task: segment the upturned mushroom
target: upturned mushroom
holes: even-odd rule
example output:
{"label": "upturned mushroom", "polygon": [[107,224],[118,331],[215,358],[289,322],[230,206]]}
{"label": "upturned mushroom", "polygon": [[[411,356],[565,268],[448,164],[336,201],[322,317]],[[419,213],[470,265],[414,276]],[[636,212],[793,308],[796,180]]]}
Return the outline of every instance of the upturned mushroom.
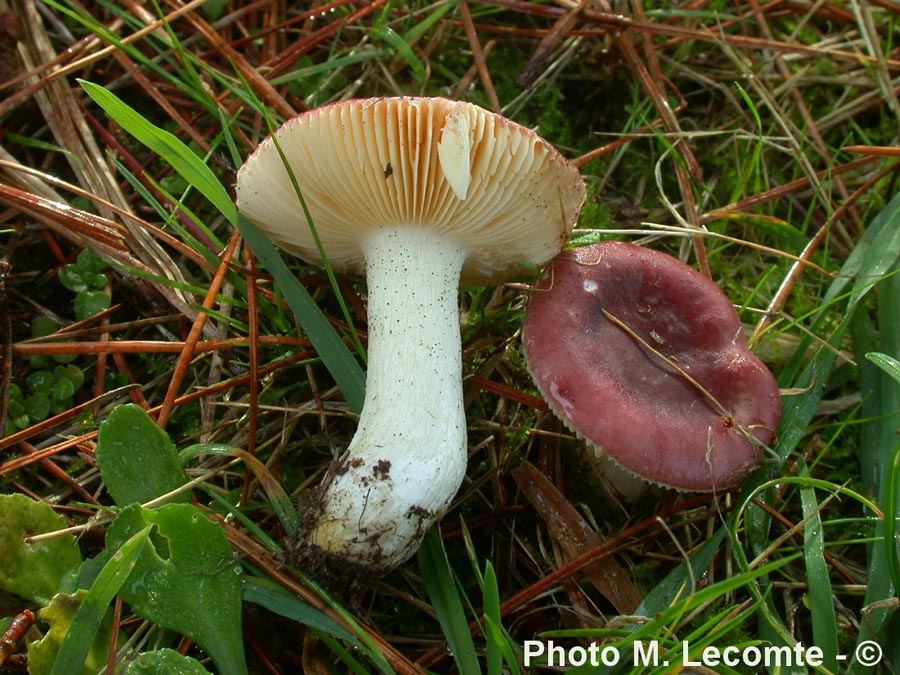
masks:
{"label": "upturned mushroom", "polygon": [[530,372],[553,412],[573,431],[628,472],[653,483],[688,491],[717,491],[737,484],[760,460],[765,446],[772,441],[781,413],[780,389],[767,367],[749,350],[737,312],[726,295],[709,279],[669,255],[623,242],[605,242],[565,251],[550,264],[534,291],[523,328],[524,350]]}
{"label": "upturned mushroom", "polygon": [[[531,265],[543,265],[560,250],[579,214],[586,190],[577,170],[548,143],[528,129],[471,104],[438,98],[397,97],[339,102],[296,116],[274,133],[303,195],[326,257],[335,269],[365,275],[368,295],[368,363],[365,398],[356,432],[334,472],[327,476],[299,546],[305,557],[330,569],[382,573],[402,563],[416,551],[426,530],[444,514],[464,478],[467,461],[467,437],[463,398],[458,285],[497,281]],[[271,137],[264,140],[240,169],[237,184],[237,207],[283,248],[315,264],[322,260],[284,162]]]}

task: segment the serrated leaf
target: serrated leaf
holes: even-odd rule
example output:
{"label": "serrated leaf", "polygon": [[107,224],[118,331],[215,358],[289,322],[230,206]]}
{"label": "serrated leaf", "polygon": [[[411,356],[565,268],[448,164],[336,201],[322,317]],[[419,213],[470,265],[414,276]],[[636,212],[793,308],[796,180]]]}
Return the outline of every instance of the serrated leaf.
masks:
{"label": "serrated leaf", "polygon": [[[96,452],[103,479],[110,494],[118,506],[123,507],[133,503],[146,503],[179,488],[187,482],[186,475],[179,459],[177,450],[167,434],[155,424],[146,411],[134,404],[124,404],[116,407],[100,426]],[[188,502],[191,496],[184,492],[170,498],[167,502]]]}
{"label": "serrated leaf", "polygon": [[222,675],[245,675],[247,671],[244,657],[241,622],[241,583],[240,568],[235,567],[230,544],[220,526],[209,520],[191,504],[168,504],[157,510],[145,509],[136,504],[122,510],[107,532],[107,547],[114,551],[136,533],[152,525],[157,536],[151,539],[153,545],[143,551],[119,593],[136,614],[160,626],[188,636],[211,655]]}
{"label": "serrated leaf", "polygon": [[33,500],[23,494],[0,495],[0,589],[7,592],[40,604],[46,604],[58,590],[64,577],[77,569],[81,562],[81,556],[74,537],[70,535],[62,535],[33,544],[25,542],[25,536],[57,531],[67,527],[66,521],[47,504]]}

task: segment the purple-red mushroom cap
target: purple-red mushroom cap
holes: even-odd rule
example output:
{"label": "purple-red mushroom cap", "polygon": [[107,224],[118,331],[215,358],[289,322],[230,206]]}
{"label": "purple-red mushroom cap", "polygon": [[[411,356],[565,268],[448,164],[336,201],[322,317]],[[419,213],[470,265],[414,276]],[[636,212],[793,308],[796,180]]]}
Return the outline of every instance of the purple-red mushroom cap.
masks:
{"label": "purple-red mushroom cap", "polygon": [[529,370],[552,410],[577,434],[629,472],[657,484],[688,491],[721,490],[735,485],[760,462],[766,445],[773,440],[781,412],[780,392],[774,377],[749,348],[738,315],[730,300],[713,281],[669,255],[623,242],[604,242],[563,252],[549,265],[534,291],[524,324],[524,348]]}

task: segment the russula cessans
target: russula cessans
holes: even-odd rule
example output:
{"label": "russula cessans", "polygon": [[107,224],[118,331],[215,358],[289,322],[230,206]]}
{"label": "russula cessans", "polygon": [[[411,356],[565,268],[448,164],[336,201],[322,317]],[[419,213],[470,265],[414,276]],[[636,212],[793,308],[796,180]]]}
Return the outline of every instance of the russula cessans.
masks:
{"label": "russula cessans", "polygon": [[[529,129],[468,103],[438,98],[398,97],[337,102],[290,119],[274,133],[300,189],[329,262],[335,269],[365,275],[368,295],[368,363],[365,398],[356,432],[334,473],[326,478],[299,546],[302,555],[328,569],[381,573],[396,567],[415,552],[428,528],[444,514],[464,478],[467,459],[467,438],[463,399],[458,285],[498,281],[530,265],[543,265],[559,252],[578,216],[586,191],[578,171],[559,152]],[[316,264],[322,260],[291,180],[271,136],[261,143],[237,174],[237,207],[284,249]]]}
{"label": "russula cessans", "polygon": [[736,309],[715,283],[670,255],[622,242],[604,242],[568,250],[558,256],[548,267],[532,295],[523,330],[525,356],[531,374],[552,410],[568,427],[628,472],[651,482],[686,491],[713,491],[733,486],[760,461],[765,445],[771,442],[782,411],[778,385],[766,366],[749,350]]}

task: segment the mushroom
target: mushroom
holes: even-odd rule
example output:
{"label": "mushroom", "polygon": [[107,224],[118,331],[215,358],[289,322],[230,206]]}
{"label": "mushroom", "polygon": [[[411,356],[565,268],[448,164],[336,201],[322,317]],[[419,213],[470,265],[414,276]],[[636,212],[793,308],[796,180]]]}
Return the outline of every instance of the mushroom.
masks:
{"label": "mushroom", "polygon": [[781,412],[780,393],[774,377],[748,347],[737,312],[725,294],[712,281],[671,256],[624,242],[603,242],[566,251],[553,261],[538,283],[527,311],[523,330],[524,348],[529,370],[552,410],[568,427],[626,471],[651,482],[686,491],[722,490],[736,484],[760,461],[764,446],[772,441]]}
{"label": "mushroom", "polygon": [[325,480],[297,547],[304,558],[328,570],[385,573],[414,554],[428,528],[443,515],[463,480],[467,461],[467,438],[463,399],[458,285],[488,283],[550,260],[561,249],[578,216],[586,191],[578,172],[557,150],[530,130],[471,104],[439,98],[396,97],[337,102],[290,119],[274,133],[311,214],[312,223],[307,223],[287,169],[271,136],[263,141],[237,173],[237,208],[283,248],[312,263],[322,262],[311,224],[332,267],[366,276],[368,296],[368,363],[364,403],[357,429],[337,467]]}

